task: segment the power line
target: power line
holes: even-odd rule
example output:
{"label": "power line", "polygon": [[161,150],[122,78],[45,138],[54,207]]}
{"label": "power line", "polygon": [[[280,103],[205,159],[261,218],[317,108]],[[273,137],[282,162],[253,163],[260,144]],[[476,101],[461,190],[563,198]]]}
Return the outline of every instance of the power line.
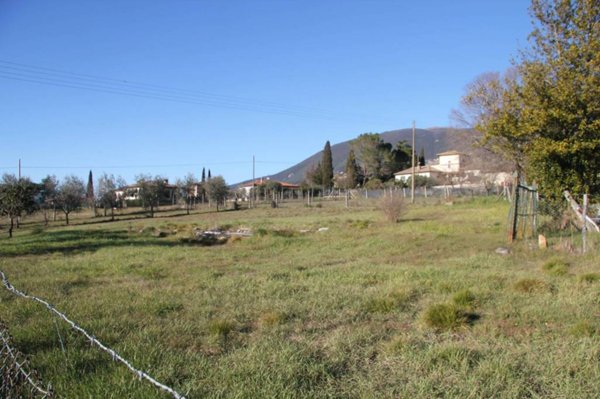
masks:
{"label": "power line", "polygon": [[177,88],[152,84],[78,73],[43,67],[0,60],[0,78],[10,80],[67,88],[165,101],[208,106],[246,111],[267,113],[304,118],[334,119],[375,119],[364,115],[342,113],[336,113],[314,107],[288,105],[277,102],[223,95],[202,91]]}

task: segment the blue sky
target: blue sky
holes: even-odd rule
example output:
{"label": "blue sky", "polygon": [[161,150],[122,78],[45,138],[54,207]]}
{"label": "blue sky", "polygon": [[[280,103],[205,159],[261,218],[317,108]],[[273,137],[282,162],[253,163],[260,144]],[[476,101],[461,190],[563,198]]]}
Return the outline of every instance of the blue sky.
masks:
{"label": "blue sky", "polygon": [[130,182],[140,173],[164,176],[172,181],[190,172],[199,177],[203,166],[232,183],[252,178],[252,155],[256,156],[256,176],[274,174],[321,150],[327,139],[333,144],[353,138],[362,133],[410,127],[414,119],[419,127],[448,126],[450,110],[456,107],[467,83],[483,72],[505,70],[527,41],[530,26],[527,0],[469,1],[352,1],[277,1],[273,0],[219,1],[168,0],[138,1],[34,1],[0,0],[0,173],[17,173],[18,158],[22,158],[23,174],[37,181],[49,174],[86,176],[90,168],[96,177],[105,172],[120,175]]}

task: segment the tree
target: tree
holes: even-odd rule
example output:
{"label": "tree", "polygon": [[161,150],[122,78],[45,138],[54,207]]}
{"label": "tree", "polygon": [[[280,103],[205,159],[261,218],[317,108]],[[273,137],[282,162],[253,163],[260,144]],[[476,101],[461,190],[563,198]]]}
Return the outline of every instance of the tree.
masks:
{"label": "tree", "polygon": [[114,209],[117,205],[117,199],[115,190],[117,189],[117,182],[114,176],[105,173],[98,179],[98,203],[103,207],[104,217],[107,213],[107,209],[111,209],[111,220],[114,220]]}
{"label": "tree", "polygon": [[365,133],[351,141],[350,145],[355,154],[357,160],[362,169],[362,174],[364,178],[365,182],[372,178],[378,178],[383,161],[381,155],[381,145],[383,143],[378,133]]}
{"label": "tree", "polygon": [[167,195],[167,183],[166,179],[160,176],[155,176],[153,179],[150,175],[143,175],[136,176],[138,188],[138,196],[142,203],[143,209],[149,209],[151,218],[153,218],[155,208],[159,206],[161,200]]}
{"label": "tree", "polygon": [[211,171],[212,170],[208,169],[208,172],[207,179],[211,180],[209,179],[213,178],[211,176]]}
{"label": "tree", "polygon": [[204,183],[206,180],[206,176],[205,169],[203,166],[201,177],[201,183]]}
{"label": "tree", "polygon": [[220,176],[215,176],[217,177],[207,179],[206,186],[207,194],[211,200],[216,203],[217,211],[219,211],[219,204],[225,201],[229,193],[229,189],[224,179]]}
{"label": "tree", "polygon": [[478,143],[482,146],[512,162],[519,179],[523,175],[526,163],[527,147],[531,138],[525,127],[524,119],[522,115],[525,106],[520,93],[519,77],[517,69],[511,69],[503,74],[495,73],[486,73],[479,76],[467,86],[466,93],[461,100],[461,109],[454,112],[453,118],[467,126],[475,129],[484,135]]}
{"label": "tree", "polygon": [[86,193],[86,199],[88,207],[93,209],[94,215],[95,217],[96,213],[96,203],[94,193],[94,188],[92,171],[90,170],[89,172]]}
{"label": "tree", "polygon": [[305,179],[307,183],[310,187],[317,186],[321,186],[323,182],[322,181],[322,175],[323,177],[321,162],[318,163],[318,164],[311,167],[306,171],[305,175]]}
{"label": "tree", "polygon": [[80,209],[86,195],[86,190],[82,179],[72,175],[66,177],[62,183],[61,182],[57,188],[56,200],[58,207],[62,210],[65,216],[67,226],[69,223],[69,214],[73,211]]}
{"label": "tree", "polygon": [[58,183],[57,177],[53,175],[49,175],[42,179],[41,184],[40,194],[38,199],[40,208],[42,209],[45,222],[46,226],[48,223],[48,215],[47,213],[49,209],[53,209],[53,220],[56,221],[56,208],[57,206],[56,199]]}
{"label": "tree", "polygon": [[600,93],[600,3],[594,0],[532,0],[530,11],[534,28],[530,36],[531,47],[522,53],[513,71],[503,74],[487,74],[476,79],[467,89],[467,93],[463,99],[463,108],[475,123],[473,125],[484,134],[483,143],[493,150],[508,156],[514,163],[519,176],[525,172],[528,179],[536,183],[541,194],[550,200],[559,201],[563,190],[567,189],[579,193],[600,194]]}
{"label": "tree", "polygon": [[425,166],[426,162],[425,157],[425,151],[423,147],[421,147],[418,160],[418,166],[422,167]]}
{"label": "tree", "polygon": [[195,176],[191,172],[183,179],[177,180],[178,195],[181,200],[185,203],[186,207],[186,212],[189,216],[191,206],[193,202],[196,197],[196,188],[197,184]]}
{"label": "tree", "polygon": [[321,182],[325,190],[326,189],[330,189],[333,185],[333,164],[331,148],[329,140],[327,141],[324,147],[321,163],[321,171],[320,169],[321,177]]}
{"label": "tree", "polygon": [[31,213],[35,208],[35,202],[34,198],[36,194],[36,187],[29,179],[25,178],[17,179],[14,175],[4,174],[0,183],[0,214],[9,218],[10,223],[8,232],[10,238],[12,238],[14,225],[15,220],[20,217],[25,213]]}
{"label": "tree", "polygon": [[351,149],[348,156],[346,160],[345,169],[345,179],[343,188],[347,189],[351,189],[356,188],[359,183],[360,175],[360,169],[356,161],[355,155],[353,150]]}
{"label": "tree", "polygon": [[521,54],[521,63],[518,68],[522,79],[522,96],[524,104],[523,120],[531,139],[527,149],[528,161],[528,174],[538,185],[540,191],[548,197],[559,199],[565,189],[578,193],[600,194],[600,3],[596,0],[533,0],[530,10],[532,16],[534,28],[530,36],[531,48]]}

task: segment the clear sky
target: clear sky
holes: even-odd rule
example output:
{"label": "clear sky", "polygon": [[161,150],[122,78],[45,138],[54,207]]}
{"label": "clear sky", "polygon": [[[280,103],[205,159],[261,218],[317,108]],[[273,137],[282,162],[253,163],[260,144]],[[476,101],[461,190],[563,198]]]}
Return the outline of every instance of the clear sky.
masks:
{"label": "clear sky", "polygon": [[530,26],[527,0],[361,0],[281,0],[206,1],[180,0],[60,0],[0,1],[0,173],[17,173],[18,158],[22,158],[23,174],[37,181],[50,173],[60,178],[71,173],[86,179],[90,168],[96,177],[105,172],[122,176],[130,183],[140,173],[164,176],[172,181],[191,172],[199,177],[203,166],[232,183],[252,178],[252,155],[256,156],[256,176],[268,175],[287,168],[322,149],[326,139],[333,144],[353,138],[362,133],[410,127],[414,119],[419,127],[448,126],[450,110],[456,107],[467,83],[483,72],[504,70],[526,44]]}

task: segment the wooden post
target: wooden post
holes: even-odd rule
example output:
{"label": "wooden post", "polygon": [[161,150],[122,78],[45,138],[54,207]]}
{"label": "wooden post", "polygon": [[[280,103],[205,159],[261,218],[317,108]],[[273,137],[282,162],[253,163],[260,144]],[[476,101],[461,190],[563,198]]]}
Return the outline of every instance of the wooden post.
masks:
{"label": "wooden post", "polygon": [[412,138],[412,167],[411,188],[411,203],[415,204],[414,203],[415,199],[415,121],[413,121]]}
{"label": "wooden post", "polygon": [[588,194],[584,194],[583,201],[583,209],[582,213],[583,213],[582,241],[582,252],[586,254],[587,248],[587,216],[588,204],[589,200],[588,198]]}
{"label": "wooden post", "polygon": [[519,206],[518,207],[519,199],[519,185],[516,185],[514,189],[512,208],[513,215],[512,213],[511,227],[509,233],[509,242],[513,242],[517,237],[518,220],[518,216]]}

